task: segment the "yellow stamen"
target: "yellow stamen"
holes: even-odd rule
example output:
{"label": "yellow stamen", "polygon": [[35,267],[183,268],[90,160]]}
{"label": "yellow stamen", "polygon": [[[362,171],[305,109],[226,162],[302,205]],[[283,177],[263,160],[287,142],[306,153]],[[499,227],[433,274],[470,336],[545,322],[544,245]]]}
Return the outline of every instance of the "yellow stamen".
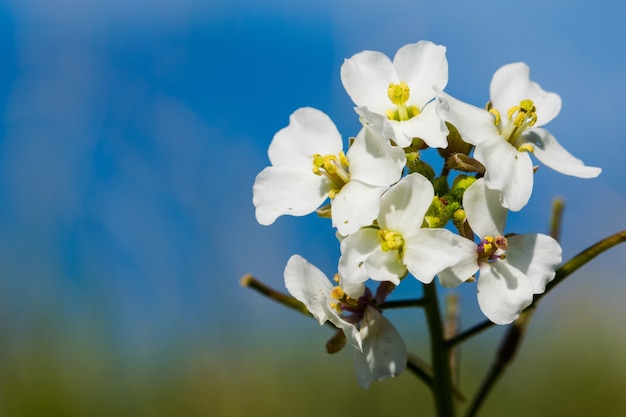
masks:
{"label": "yellow stamen", "polygon": [[392,103],[396,105],[395,109],[386,111],[387,117],[391,120],[402,121],[407,120],[418,115],[421,111],[415,106],[407,106],[407,102],[410,96],[410,89],[407,83],[401,80],[399,84],[389,83],[387,94]]}
{"label": "yellow stamen", "polygon": [[529,143],[525,143],[516,149],[520,152],[527,152],[531,153],[534,152],[534,147],[533,145]]}
{"label": "yellow stamen", "polygon": [[501,118],[500,114],[498,110],[494,108],[490,108],[488,111],[495,117],[494,124],[497,126],[499,126]]}
{"label": "yellow stamen", "polygon": [[382,250],[386,252],[392,250],[397,250],[401,251],[403,247],[404,241],[402,235],[396,232],[385,230],[380,230],[378,234],[382,241],[381,246]]}

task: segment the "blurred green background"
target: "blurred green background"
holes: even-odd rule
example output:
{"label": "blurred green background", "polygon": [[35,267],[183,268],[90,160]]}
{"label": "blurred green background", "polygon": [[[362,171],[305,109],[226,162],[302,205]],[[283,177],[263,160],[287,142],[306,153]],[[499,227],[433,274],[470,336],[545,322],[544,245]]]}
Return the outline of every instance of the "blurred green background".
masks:
{"label": "blurred green background", "polygon": [[[0,3],[0,318],[0,416],[246,416],[433,415],[433,403],[426,388],[409,372],[363,391],[355,382],[349,348],[331,357],[323,351],[329,330],[238,285],[247,271],[276,289],[283,289],[282,270],[290,255],[299,253],[330,275],[335,272],[339,246],[326,220],[315,218],[282,218],[269,228],[255,223],[250,191],[256,174],[268,164],[266,151],[274,133],[287,124],[289,114],[301,106],[315,106],[330,115],[345,138],[356,133],[359,124],[338,76],[342,60],[366,48],[393,55],[400,46],[423,39],[446,45],[450,69],[448,93],[479,106],[487,101],[491,74],[503,64],[522,60],[530,64],[532,78],[563,97],[563,111],[547,128],[575,155],[605,171],[595,181],[569,178],[540,167],[531,204],[509,218],[508,232],[546,232],[552,196],[561,195],[566,201],[562,240],[566,260],[594,242],[625,227],[626,188],[623,182],[621,124],[626,85],[624,5],[606,0],[592,4],[552,1],[536,4],[415,1],[290,3],[279,0],[254,0],[244,4],[221,1],[9,0]],[[624,337],[626,248],[619,246],[582,269],[542,300],[517,359],[487,400],[482,416],[626,415]],[[469,397],[483,376],[504,329],[494,327],[462,347],[460,388]],[[414,352],[428,359],[424,318],[420,310],[388,313]],[[471,284],[456,290],[462,301],[462,326],[468,327],[482,320]],[[394,297],[414,297],[420,286],[408,282]]]}

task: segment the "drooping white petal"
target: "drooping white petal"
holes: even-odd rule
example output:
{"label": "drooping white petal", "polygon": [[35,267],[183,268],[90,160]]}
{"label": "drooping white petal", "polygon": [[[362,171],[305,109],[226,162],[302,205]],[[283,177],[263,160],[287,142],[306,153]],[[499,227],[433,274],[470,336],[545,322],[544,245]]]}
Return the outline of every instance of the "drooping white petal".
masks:
{"label": "drooping white petal", "polygon": [[370,185],[379,186],[389,186],[399,180],[406,162],[405,152],[400,148],[391,145],[388,139],[383,136],[382,133],[373,127],[365,126],[361,130],[350,147],[346,155],[350,165],[349,167],[351,180],[357,180]]}
{"label": "drooping white petal", "polygon": [[533,163],[527,152],[521,152],[499,137],[483,143],[475,149],[474,157],[486,167],[485,180],[487,187],[501,191],[501,204],[512,211],[519,211],[527,204],[532,193],[533,183]]}
{"label": "drooping white petal", "polygon": [[273,166],[307,167],[312,170],[312,155],[316,153],[323,155],[330,154],[336,155],[343,147],[341,136],[332,120],[324,113],[314,108],[306,107],[297,110],[291,115],[289,125],[276,133],[268,149],[268,156]]}
{"label": "drooping white petal", "polygon": [[403,178],[397,183],[385,192],[381,199],[380,213],[378,217],[378,223],[382,229],[398,232],[404,234],[405,230],[420,229],[425,214],[432,202],[434,195],[434,191],[431,183],[423,176],[417,173],[413,173]]}
{"label": "drooping white petal", "polygon": [[318,268],[311,264],[299,255],[293,255],[288,261],[284,271],[285,286],[291,295],[304,304],[309,311],[318,321],[320,325],[324,323],[328,320],[327,310],[328,298],[333,286],[327,277]]}
{"label": "drooping white petal", "polygon": [[340,71],[342,83],[348,94],[357,106],[366,106],[372,111],[377,113],[384,114],[392,105],[387,95],[387,90],[390,83],[399,83],[392,61],[387,56],[379,52],[369,51],[364,51],[354,55],[350,58],[345,60],[341,67]]}
{"label": "drooping white petal", "polygon": [[[467,256],[470,246],[476,246],[467,239],[453,233],[445,229],[420,229],[403,233],[404,243],[404,249],[403,260],[409,272],[413,275],[420,281],[427,284],[431,282],[436,274],[459,263],[466,254]],[[463,267],[460,271],[467,271],[472,268],[465,269]],[[472,275],[470,273],[465,279]]]}
{"label": "drooping white petal", "polygon": [[473,145],[478,145],[490,139],[499,137],[499,133],[494,123],[494,116],[485,110],[468,104],[456,99],[440,90],[437,90],[438,105],[436,109],[440,118],[450,123],[456,127],[464,141]]}
{"label": "drooping white petal", "polygon": [[257,176],[253,188],[253,203],[256,209],[255,213],[257,221],[263,225],[270,225],[281,215],[303,216],[316,210],[326,198],[330,187],[329,181],[324,177],[315,175],[310,171],[296,167],[270,166],[261,171]]}
{"label": "drooping white petal", "polygon": [[366,259],[376,251],[380,250],[381,244],[377,229],[364,228],[348,236],[342,240],[340,246],[341,254],[338,266],[339,273],[344,280],[355,282],[364,282],[369,278],[369,274],[365,266]]}
{"label": "drooping white petal", "polygon": [[479,269],[477,248],[476,244],[468,239],[464,239],[467,241],[460,244],[456,249],[459,259],[457,263],[450,267],[442,270],[438,274],[440,284],[447,288],[452,288],[457,286],[466,281],[476,273]]}
{"label": "drooping white petal", "polygon": [[446,148],[448,145],[447,140],[447,136],[449,132],[444,122],[437,113],[437,104],[434,102],[430,102],[419,115],[403,122],[397,123],[408,143],[405,146],[398,142],[398,146],[405,147],[410,145],[413,138],[420,138],[429,146],[433,148]]}
{"label": "drooping white petal", "polygon": [[393,63],[399,79],[406,82],[410,88],[410,95],[408,104],[415,104],[420,109],[435,96],[433,87],[444,89],[448,81],[448,63],[446,57],[446,47],[427,41],[420,41],[416,43],[405,45],[398,50],[394,58]]}
{"label": "drooping white petal", "polygon": [[593,178],[598,176],[602,172],[601,168],[586,166],[583,161],[573,156],[558,143],[554,136],[544,129],[540,128],[536,128],[528,131],[523,134],[521,138],[524,142],[530,143],[534,145],[534,155],[544,164],[560,173],[581,178]]}
{"label": "drooping white petal", "polygon": [[555,272],[562,260],[562,250],[558,242],[551,237],[543,234],[526,234],[522,235],[516,235],[508,238],[508,249],[506,252],[507,262],[526,275],[533,287],[533,293],[537,294],[545,292],[545,285],[555,277]]}
{"label": "drooping white petal", "polygon": [[504,65],[494,73],[490,86],[490,98],[494,108],[500,112],[503,117],[510,108],[515,106],[519,106],[521,100],[529,99],[533,101],[536,108],[537,120],[535,126],[538,127],[546,124],[559,114],[561,107],[561,99],[558,94],[544,91],[538,83],[531,81],[529,76],[530,70],[526,63],[521,62]]}
{"label": "drooping white petal", "polygon": [[364,106],[362,107],[355,107],[354,110],[360,117],[363,125],[371,125],[375,129],[382,133],[383,137],[387,139],[390,139],[397,143],[394,129],[390,122],[389,118],[385,115],[377,113],[370,111],[368,107]]}
{"label": "drooping white petal", "polygon": [[517,318],[523,309],[532,303],[533,297],[533,287],[527,277],[520,271],[505,261],[498,261],[491,263],[483,262],[480,266],[480,274],[477,285],[478,296],[478,302],[482,311],[488,319],[497,324],[509,324]]}
{"label": "drooping white petal", "polygon": [[354,357],[354,367],[358,383],[366,390],[373,381],[379,381],[389,377],[394,377],[405,370],[407,361],[407,352],[403,339],[394,327],[379,311],[372,307],[368,307],[365,311],[361,332],[363,343],[363,352],[356,351]]}
{"label": "drooping white petal", "polygon": [[377,216],[380,208],[381,195],[387,187],[379,187],[366,184],[352,178],[341,190],[332,201],[332,221],[333,225],[341,235],[346,236],[357,231],[360,227],[370,225]]}
{"label": "drooping white petal", "polygon": [[481,178],[474,182],[465,192],[463,196],[463,207],[465,211],[468,222],[475,234],[482,238],[488,236],[503,236],[506,222],[507,213],[507,209],[502,206],[500,202],[500,192],[496,190],[492,190],[486,187],[485,180]]}

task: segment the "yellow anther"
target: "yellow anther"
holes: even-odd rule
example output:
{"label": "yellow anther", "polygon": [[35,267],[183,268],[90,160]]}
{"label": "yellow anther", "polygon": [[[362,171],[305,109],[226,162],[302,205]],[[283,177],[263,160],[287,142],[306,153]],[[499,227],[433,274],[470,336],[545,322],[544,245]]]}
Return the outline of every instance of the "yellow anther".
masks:
{"label": "yellow anther", "polygon": [[347,167],[349,166],[349,162],[343,151],[342,151],[338,154],[339,158],[339,161],[342,166]]}
{"label": "yellow anther", "polygon": [[335,286],[331,291],[330,293],[330,297],[334,299],[341,300],[345,298],[347,296],[346,295],[343,289],[339,286]]}
{"label": "yellow anther", "polygon": [[488,111],[495,117],[494,124],[497,126],[499,126],[501,118],[500,114],[498,110],[494,108],[490,108]]}
{"label": "yellow anther", "polygon": [[334,199],[336,195],[340,190],[336,189],[331,189],[328,191],[328,195],[330,199]]}
{"label": "yellow anther", "polygon": [[529,143],[525,143],[516,149],[520,152],[527,152],[531,153],[534,152],[534,147],[533,145]]}
{"label": "yellow anther", "polygon": [[508,119],[511,120],[516,112],[515,118],[512,122],[515,126],[519,127],[528,120],[528,125],[532,126],[536,123],[537,117],[536,113],[536,109],[532,100],[527,99],[520,101],[520,106],[515,106],[510,108],[507,114]]}
{"label": "yellow anther", "polygon": [[396,232],[385,230],[379,230],[379,236],[382,240],[381,247],[383,251],[396,250],[402,250],[404,242],[402,235]]}
{"label": "yellow anther", "polygon": [[333,198],[350,179],[350,175],[348,171],[349,162],[344,153],[340,151],[337,155],[329,154],[325,155],[317,154],[312,154],[312,172],[316,175],[323,175],[330,180],[332,185],[329,194],[330,198]]}
{"label": "yellow anther", "polygon": [[339,283],[340,282],[340,278],[338,273],[336,273],[335,275],[334,273],[333,280],[335,283]]}
{"label": "yellow anther", "polygon": [[392,103],[397,105],[406,103],[408,100],[410,95],[410,91],[409,87],[407,83],[402,81],[398,84],[390,83],[388,87],[388,96]]}
{"label": "yellow anther", "polygon": [[498,249],[505,250],[509,249],[508,248],[508,240],[503,236],[497,236],[494,241],[495,245]]}

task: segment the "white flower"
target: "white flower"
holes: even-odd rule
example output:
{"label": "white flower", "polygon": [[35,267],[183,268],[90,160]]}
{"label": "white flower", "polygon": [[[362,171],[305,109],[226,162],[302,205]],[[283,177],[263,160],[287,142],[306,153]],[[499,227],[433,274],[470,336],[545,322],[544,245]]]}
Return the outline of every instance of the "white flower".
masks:
{"label": "white flower", "polygon": [[[360,385],[364,388],[368,388],[371,382],[395,376],[402,372],[406,367],[407,355],[405,344],[395,328],[371,303],[372,299],[371,293],[366,290],[363,284],[354,284],[339,282],[340,286],[334,286],[322,272],[299,255],[293,255],[287,263],[284,274],[286,287],[292,296],[301,301],[322,326],[328,320],[344,332],[347,339],[355,348],[354,360],[355,374]],[[356,327],[360,322],[360,328]]]}
{"label": "white flower", "polygon": [[406,45],[398,50],[392,62],[387,56],[379,52],[363,51],[346,60],[341,67],[341,78],[345,89],[355,104],[360,107],[366,107],[371,112],[386,116],[393,127],[394,141],[400,148],[411,145],[413,138],[421,138],[431,147],[446,148],[448,130],[437,114],[435,105],[428,105],[435,97],[434,87],[444,89],[448,80],[448,64],[445,54],[446,48],[427,41],[421,41],[417,43]]}
{"label": "white flower", "polygon": [[378,281],[389,281],[397,285],[408,272],[424,283],[430,283],[438,272],[459,262],[458,245],[464,245],[467,240],[445,229],[421,228],[426,212],[433,201],[434,193],[432,185],[423,175],[414,173],[405,177],[381,196],[381,208],[377,220],[378,228],[364,228],[349,236],[341,241],[341,256],[339,262],[339,271],[346,281],[365,282],[368,277]]}
{"label": "white flower", "polygon": [[443,285],[452,286],[464,281],[477,270],[480,270],[477,286],[479,306],[488,319],[497,324],[508,324],[515,320],[524,309],[532,303],[533,295],[544,293],[546,284],[554,278],[556,269],[562,260],[562,251],[560,245],[552,237],[541,234],[532,234],[504,236],[504,230],[507,212],[499,203],[499,192],[486,187],[484,179],[479,179],[464,192],[463,204],[469,224],[481,240],[478,245],[468,240],[463,247],[463,260],[456,265],[439,273],[439,278]]}
{"label": "white flower", "polygon": [[332,219],[340,234],[347,235],[370,223],[378,213],[380,194],[400,178],[405,162],[404,150],[393,146],[373,127],[363,127],[345,155],[342,150],[343,146],[341,137],[334,124],[324,112],[311,108],[302,108],[290,115],[290,124],[275,135],[268,151],[271,166],[264,169],[256,178],[253,188],[253,203],[256,208],[256,217],[259,223],[266,225],[272,224],[281,214],[299,216],[309,214],[319,207],[328,196],[332,198]]}
{"label": "white flower", "polygon": [[476,146],[474,157],[486,167],[485,180],[488,187],[502,192],[502,206],[517,212],[526,205],[532,192],[533,184],[533,164],[528,153],[532,153],[544,164],[561,173],[582,178],[590,178],[598,176],[602,172],[600,168],[585,166],[583,162],[567,152],[546,129],[540,128],[557,116],[561,108],[561,99],[557,94],[544,91],[537,83],[530,80],[528,66],[524,63],[514,63],[503,66],[495,72],[490,85],[490,110],[481,109],[462,102],[442,92],[438,95],[440,102],[438,112],[441,117],[455,126],[465,141]]}

